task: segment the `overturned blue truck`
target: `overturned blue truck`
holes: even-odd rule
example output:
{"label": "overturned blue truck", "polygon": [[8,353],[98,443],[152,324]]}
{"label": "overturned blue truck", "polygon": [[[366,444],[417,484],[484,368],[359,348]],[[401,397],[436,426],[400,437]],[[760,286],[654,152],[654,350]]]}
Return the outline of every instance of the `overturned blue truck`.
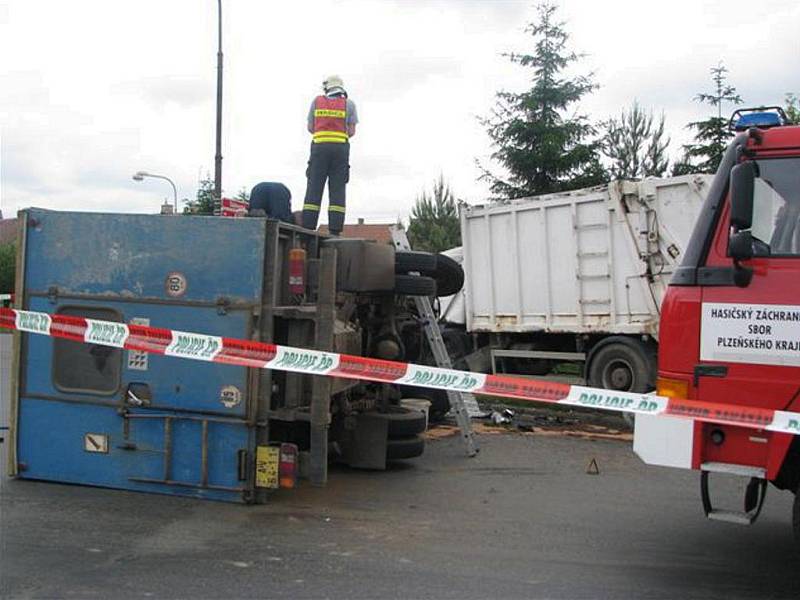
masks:
{"label": "overturned blue truck", "polygon": [[[263,502],[276,485],[292,486],[295,474],[324,485],[331,460],[357,468],[384,469],[388,461],[418,457],[424,450],[425,415],[400,406],[401,396],[416,392],[389,385],[186,360],[24,333],[16,336],[12,391],[9,473],[19,478],[56,481],[246,503]],[[425,360],[426,351],[410,295],[437,295],[438,256],[419,252],[396,253],[392,246],[363,240],[335,239],[274,219],[81,213],[28,209],[19,214],[16,308],[157,327],[396,360]],[[448,287],[453,287],[452,265],[448,264]]]}

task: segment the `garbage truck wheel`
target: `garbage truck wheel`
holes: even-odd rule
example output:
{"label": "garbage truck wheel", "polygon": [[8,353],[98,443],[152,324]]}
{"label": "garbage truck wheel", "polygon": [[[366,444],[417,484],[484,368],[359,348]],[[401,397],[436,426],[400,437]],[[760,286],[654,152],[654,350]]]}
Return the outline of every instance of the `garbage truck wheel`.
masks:
{"label": "garbage truck wheel", "polygon": [[437,256],[428,252],[414,251],[397,251],[395,254],[395,272],[399,274],[406,274],[410,272],[417,272],[424,275],[431,274],[435,272],[437,264]]}
{"label": "garbage truck wheel", "polygon": [[430,277],[422,276],[404,275],[400,274],[395,276],[395,293],[412,296],[436,296],[436,281]]}
{"label": "garbage truck wheel", "polygon": [[601,347],[591,355],[588,371],[589,386],[619,391],[640,392],[647,392],[653,389],[655,369],[653,362],[644,344],[621,337]]}
{"label": "garbage truck wheel", "polygon": [[416,435],[401,438],[389,439],[387,442],[387,460],[393,460],[413,458],[417,457],[423,454],[424,450],[424,439]]}

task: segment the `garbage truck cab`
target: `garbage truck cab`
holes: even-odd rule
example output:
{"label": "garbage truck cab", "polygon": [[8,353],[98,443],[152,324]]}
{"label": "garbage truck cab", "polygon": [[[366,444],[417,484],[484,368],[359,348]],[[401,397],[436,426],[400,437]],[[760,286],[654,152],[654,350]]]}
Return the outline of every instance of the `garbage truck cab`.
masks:
{"label": "garbage truck cab", "polygon": [[[781,108],[739,110],[732,116],[731,127],[737,134],[724,155],[694,229],[679,269],[673,276],[661,310],[658,394],[730,405],[730,415],[744,423],[748,416],[739,412],[744,407],[800,412],[800,126],[791,126]],[[769,483],[795,494],[793,527],[796,538],[800,541],[800,436],[748,427],[664,417],[637,417],[634,450],[647,463],[700,470],[704,513],[711,519],[746,524],[756,521]],[[711,477],[719,472],[749,478],[743,503],[735,510],[721,510],[711,492]]]}

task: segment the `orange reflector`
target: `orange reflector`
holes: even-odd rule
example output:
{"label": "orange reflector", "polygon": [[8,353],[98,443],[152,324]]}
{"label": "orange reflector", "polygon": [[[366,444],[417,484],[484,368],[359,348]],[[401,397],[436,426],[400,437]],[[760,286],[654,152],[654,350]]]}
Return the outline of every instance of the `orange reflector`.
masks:
{"label": "orange reflector", "polygon": [[656,385],[657,394],[663,396],[671,398],[688,398],[689,389],[689,385],[688,381],[668,378],[657,378]]}

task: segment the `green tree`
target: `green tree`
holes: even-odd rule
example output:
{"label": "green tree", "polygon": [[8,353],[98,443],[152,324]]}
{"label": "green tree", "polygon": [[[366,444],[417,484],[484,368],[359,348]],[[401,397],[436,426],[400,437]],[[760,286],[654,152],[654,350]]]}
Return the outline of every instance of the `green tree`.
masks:
{"label": "green tree", "polygon": [[723,116],[723,106],[727,103],[739,104],[743,101],[738,94],[735,87],[728,82],[728,70],[721,61],[717,66],[710,69],[714,86],[711,93],[701,93],[695,96],[696,101],[710,105],[716,109],[716,114],[702,121],[690,123],[688,127],[696,131],[694,143],[683,146],[684,152],[682,159],[676,163],[673,169],[673,174],[699,173],[715,173],[729,142],[733,135],[728,126],[728,118]]}
{"label": "green tree", "polygon": [[249,198],[249,193],[245,187],[242,187],[235,197],[234,198],[234,199],[246,202],[249,202],[250,196]]}
{"label": "green tree", "polygon": [[791,93],[787,93],[785,97],[785,111],[789,122],[796,125],[800,125],[800,98],[797,94]]}
{"label": "green tree", "polygon": [[13,293],[15,288],[15,274],[16,258],[15,243],[0,244],[0,293]]}
{"label": "green tree", "polygon": [[446,184],[442,174],[433,184],[432,194],[425,190],[418,196],[411,213],[408,235],[411,247],[416,250],[422,250],[432,252],[440,252],[461,245],[461,238],[458,211],[455,198],[448,184]]}
{"label": "green tree", "polygon": [[655,121],[652,111],[648,113],[635,101],[629,110],[623,110],[618,118],[612,118],[602,123],[605,132],[601,141],[602,152],[611,161],[610,174],[613,179],[638,179],[650,176],[661,177],[668,170],[668,158],[667,151],[670,141],[665,135],[665,120],[663,112],[659,120]]}
{"label": "green tree", "polygon": [[527,25],[526,32],[534,38],[532,54],[506,54],[511,62],[532,70],[532,88],[520,93],[502,91],[496,94],[496,105],[490,117],[482,121],[496,149],[492,156],[508,173],[507,177],[499,177],[482,167],[482,179],[489,181],[493,193],[500,198],[513,198],[579,188],[604,182],[608,178],[598,158],[599,141],[589,141],[596,132],[585,116],[567,111],[582,98],[596,88],[591,75],[566,76],[565,72],[582,56],[567,49],[568,36],[563,23],[556,19],[556,6],[546,1],[537,7],[538,21]]}
{"label": "green tree", "polygon": [[196,196],[194,200],[184,199],[184,208],[183,213],[189,215],[214,215],[214,181],[207,176],[200,180]]}

